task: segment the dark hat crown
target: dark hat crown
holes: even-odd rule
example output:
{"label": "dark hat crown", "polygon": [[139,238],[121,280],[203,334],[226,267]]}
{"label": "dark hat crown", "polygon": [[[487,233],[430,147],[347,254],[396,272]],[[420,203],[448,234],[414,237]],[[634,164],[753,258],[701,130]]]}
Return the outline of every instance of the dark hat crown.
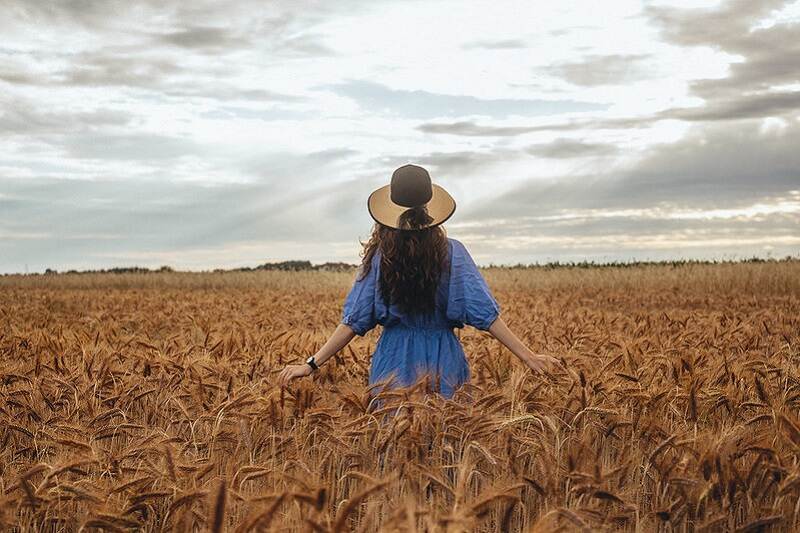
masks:
{"label": "dark hat crown", "polygon": [[393,172],[390,185],[390,198],[393,203],[406,207],[415,207],[425,204],[431,200],[433,193],[431,178],[427,170],[419,166],[411,164],[407,164],[398,168]]}

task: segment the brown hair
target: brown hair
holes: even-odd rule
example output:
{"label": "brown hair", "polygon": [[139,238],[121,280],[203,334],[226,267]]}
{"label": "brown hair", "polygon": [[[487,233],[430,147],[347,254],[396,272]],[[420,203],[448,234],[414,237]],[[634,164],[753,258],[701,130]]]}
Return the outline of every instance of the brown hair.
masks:
{"label": "brown hair", "polygon": [[423,205],[408,210],[401,215],[399,223],[402,229],[396,229],[376,222],[370,238],[367,243],[363,243],[361,276],[362,280],[369,272],[374,254],[379,248],[381,252],[379,285],[381,294],[388,307],[393,302],[405,313],[432,313],[435,308],[435,299],[439,280],[442,272],[449,264],[449,251],[446,233],[441,225],[420,228],[432,220]]}

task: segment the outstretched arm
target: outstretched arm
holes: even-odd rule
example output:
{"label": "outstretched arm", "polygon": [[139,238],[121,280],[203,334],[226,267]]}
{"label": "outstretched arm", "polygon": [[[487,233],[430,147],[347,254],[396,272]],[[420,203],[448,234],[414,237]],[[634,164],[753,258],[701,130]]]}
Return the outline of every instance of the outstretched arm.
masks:
{"label": "outstretched arm", "polygon": [[555,357],[543,354],[535,354],[510,330],[502,318],[499,315],[492,323],[488,330],[493,336],[503,344],[530,369],[538,373],[549,372],[549,366],[559,362]]}
{"label": "outstretched arm", "polygon": [[[322,366],[324,362],[348,344],[356,334],[350,326],[340,323],[323,346],[314,354],[315,360],[318,366]],[[287,365],[281,372],[278,377],[278,382],[281,387],[285,386],[291,379],[309,375],[312,370],[309,365],[304,362],[298,365]]]}

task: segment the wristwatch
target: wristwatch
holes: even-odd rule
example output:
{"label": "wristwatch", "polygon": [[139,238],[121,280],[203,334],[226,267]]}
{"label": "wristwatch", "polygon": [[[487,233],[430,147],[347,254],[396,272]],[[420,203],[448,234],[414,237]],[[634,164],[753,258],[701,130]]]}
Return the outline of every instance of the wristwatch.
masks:
{"label": "wristwatch", "polygon": [[312,369],[312,371],[315,371],[319,369],[319,367],[316,362],[314,356],[312,355],[305,361]]}

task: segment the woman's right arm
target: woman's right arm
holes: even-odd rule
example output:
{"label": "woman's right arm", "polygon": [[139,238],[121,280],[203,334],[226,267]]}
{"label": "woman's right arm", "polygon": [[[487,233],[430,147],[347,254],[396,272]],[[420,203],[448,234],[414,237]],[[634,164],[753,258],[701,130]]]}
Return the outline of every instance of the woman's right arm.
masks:
{"label": "woman's right arm", "polygon": [[559,363],[558,359],[549,355],[533,353],[508,327],[502,318],[499,315],[492,323],[488,329],[491,334],[504,345],[529,368],[535,372],[540,373],[549,373],[551,365]]}
{"label": "woman's right arm", "polygon": [[[348,325],[340,323],[325,343],[314,355],[315,361],[319,367],[328,359],[344,347],[356,336],[356,332]],[[289,364],[279,374],[277,380],[279,385],[283,387],[287,385],[291,379],[310,375],[312,371],[309,365],[304,362],[299,364]]]}

